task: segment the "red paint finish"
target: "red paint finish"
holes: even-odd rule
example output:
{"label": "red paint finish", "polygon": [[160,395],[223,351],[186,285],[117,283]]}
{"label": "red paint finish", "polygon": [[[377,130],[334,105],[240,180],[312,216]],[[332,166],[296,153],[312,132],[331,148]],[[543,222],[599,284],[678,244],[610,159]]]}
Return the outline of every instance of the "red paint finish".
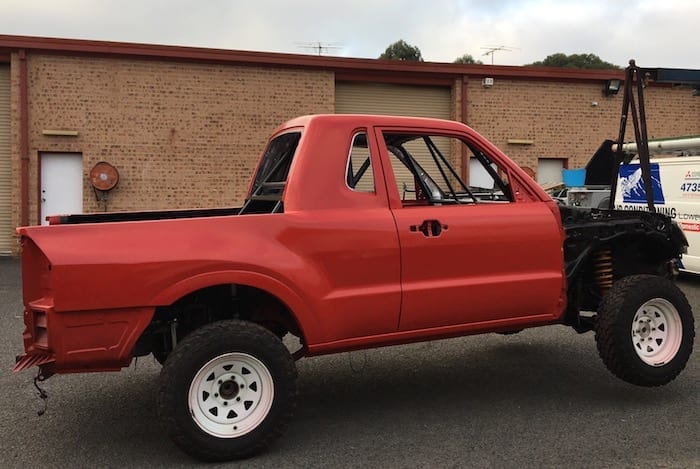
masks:
{"label": "red paint finish", "polygon": [[[156,307],[169,305],[188,294],[213,285],[232,284],[254,286],[278,298],[290,311],[300,327],[309,355],[558,322],[565,304],[561,224],[553,201],[508,158],[468,127],[460,123],[426,119],[373,116],[332,116],[301,117],[281,126],[273,137],[293,129],[302,133],[283,193],[284,213],[61,225],[19,228],[23,241],[22,263],[25,312],[25,356],[15,369],[41,364],[54,372],[116,370],[129,364],[135,343],[152,320]],[[477,144],[506,171],[516,200],[503,204],[402,207],[381,132],[385,129],[444,134]],[[351,138],[360,131],[368,135],[375,191],[365,192],[349,189],[345,177]],[[426,236],[410,228],[425,221],[440,224],[440,235]]]}
{"label": "red paint finish", "polygon": [[[483,205],[438,207],[414,207],[395,211],[402,251],[402,278],[404,306],[401,317],[400,330],[407,330],[508,319],[544,314],[549,314],[552,319],[558,315],[557,301],[561,288],[561,275],[562,255],[556,221],[545,204],[521,204]],[[437,236],[426,237],[421,232],[411,232],[409,226],[431,218],[448,227]]]}

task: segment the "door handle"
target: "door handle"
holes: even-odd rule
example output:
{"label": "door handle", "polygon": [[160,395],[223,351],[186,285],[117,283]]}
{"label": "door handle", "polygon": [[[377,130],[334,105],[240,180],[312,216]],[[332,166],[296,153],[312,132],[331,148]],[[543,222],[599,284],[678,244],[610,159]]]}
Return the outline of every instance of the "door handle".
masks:
{"label": "door handle", "polygon": [[443,230],[448,230],[448,225],[443,225],[437,220],[425,220],[419,225],[410,225],[410,232],[418,232],[422,233],[426,237],[439,237]]}

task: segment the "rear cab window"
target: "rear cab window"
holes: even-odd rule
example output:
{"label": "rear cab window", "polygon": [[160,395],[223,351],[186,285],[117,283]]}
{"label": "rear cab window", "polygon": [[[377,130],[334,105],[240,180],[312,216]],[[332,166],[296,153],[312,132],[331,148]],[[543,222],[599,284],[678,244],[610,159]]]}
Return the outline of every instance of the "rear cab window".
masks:
{"label": "rear cab window", "polygon": [[285,132],[272,139],[267,146],[257,170],[247,198],[239,213],[278,213],[283,212],[282,198],[293,159],[296,153],[297,147],[301,137],[301,131]]}

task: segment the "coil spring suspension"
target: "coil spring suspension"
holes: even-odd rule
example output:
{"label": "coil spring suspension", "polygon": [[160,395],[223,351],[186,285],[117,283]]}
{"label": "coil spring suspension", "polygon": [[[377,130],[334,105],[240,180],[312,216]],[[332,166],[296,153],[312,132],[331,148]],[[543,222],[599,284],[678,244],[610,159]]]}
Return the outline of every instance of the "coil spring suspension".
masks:
{"label": "coil spring suspension", "polygon": [[610,248],[603,248],[595,253],[595,279],[600,291],[601,296],[605,295],[612,286],[613,282],[612,254]]}

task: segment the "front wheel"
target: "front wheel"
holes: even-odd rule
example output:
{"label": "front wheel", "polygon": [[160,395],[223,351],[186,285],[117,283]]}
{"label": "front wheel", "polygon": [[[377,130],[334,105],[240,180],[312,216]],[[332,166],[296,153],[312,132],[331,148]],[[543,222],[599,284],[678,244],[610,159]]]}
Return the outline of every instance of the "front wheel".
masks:
{"label": "front wheel", "polygon": [[671,281],[665,278],[651,275],[633,275],[615,282],[601,302],[598,311],[596,329],[596,341],[599,354],[610,371],[623,380],[640,386],[658,386],[670,382],[683,370],[692,351],[694,338],[694,320],[691,308],[683,292]]}
{"label": "front wheel", "polygon": [[211,323],[188,335],[169,355],[161,372],[158,396],[158,414],[169,435],[182,450],[198,459],[210,461],[224,461],[250,456],[263,450],[276,438],[281,435],[291,415],[296,395],[296,367],[287,349],[273,333],[256,324],[235,320]]}

